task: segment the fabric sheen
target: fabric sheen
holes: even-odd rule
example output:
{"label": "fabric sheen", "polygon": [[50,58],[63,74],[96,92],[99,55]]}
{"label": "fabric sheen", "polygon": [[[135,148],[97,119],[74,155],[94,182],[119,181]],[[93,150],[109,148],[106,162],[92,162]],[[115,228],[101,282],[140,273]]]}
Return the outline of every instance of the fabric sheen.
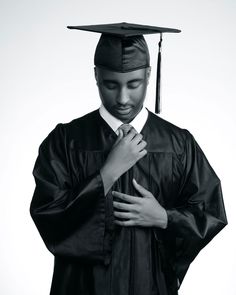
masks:
{"label": "fabric sheen", "polygon": [[31,215],[47,248],[55,256],[53,276],[50,295],[177,295],[177,279],[181,284],[191,263],[200,251],[227,223],[221,190],[220,181],[193,137],[187,130],[181,129],[149,112],[147,120],[142,130],[143,138],[147,143],[147,155],[139,161],[113,184],[112,190],[138,196],[132,184],[133,178],[152,193],[167,211],[168,217],[168,229],[133,227],[122,227],[114,224],[113,203],[111,192],[105,198],[101,176],[99,172],[117,137],[112,129],[96,110],[67,124],[58,124],[42,143],[39,149],[39,154],[33,172],[36,182],[36,186],[30,209]]}

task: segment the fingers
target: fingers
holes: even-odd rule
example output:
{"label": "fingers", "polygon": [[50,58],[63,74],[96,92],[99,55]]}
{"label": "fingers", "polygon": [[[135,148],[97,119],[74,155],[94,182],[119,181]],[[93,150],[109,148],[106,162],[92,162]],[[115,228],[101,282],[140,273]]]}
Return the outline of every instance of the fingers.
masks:
{"label": "fingers", "polygon": [[122,135],[119,139],[119,135],[116,142],[123,138],[125,140],[123,141],[129,142],[133,145],[138,147],[138,151],[140,151],[144,149],[146,147],[147,143],[146,141],[142,140],[143,136],[141,133],[137,133],[137,131],[133,128],[132,127],[130,131],[125,137],[123,131],[124,130],[118,129],[122,131]]}
{"label": "fingers", "polygon": [[126,140],[130,141],[134,138],[136,134],[138,134],[136,130],[133,128],[131,128],[129,132],[125,137]]}
{"label": "fingers", "polygon": [[113,207],[120,210],[127,211],[133,211],[133,209],[134,209],[132,204],[128,204],[126,203],[113,201]]}
{"label": "fingers", "polygon": [[[115,218],[114,223],[121,226],[134,226],[135,224],[134,216],[135,217],[133,210],[134,212],[135,206],[132,204],[123,203],[114,201],[113,203],[113,207],[116,209],[124,210],[125,211],[120,211],[114,210],[113,215],[114,213]],[[136,198],[135,197],[127,195],[113,191],[112,194],[117,197],[123,200],[127,200],[126,201],[130,198],[128,197],[134,198]]]}
{"label": "fingers", "polygon": [[147,151],[148,150],[144,149],[140,151],[139,154],[139,160],[144,157],[147,153]]}
{"label": "fingers", "polygon": [[119,132],[118,135],[118,139],[124,138],[123,137],[124,133],[122,129],[119,129],[118,132]]}
{"label": "fingers", "polygon": [[118,136],[114,145],[115,145],[122,139],[124,134],[123,135],[123,130],[122,129],[118,129]]}
{"label": "fingers", "polygon": [[143,153],[139,154],[139,159],[146,155],[147,151],[143,149],[146,147],[147,143],[146,141],[142,140],[143,136],[143,135],[139,133],[135,133],[135,135],[133,131],[132,132],[132,133],[130,132],[131,135],[128,134],[125,138],[124,136],[124,140],[129,141],[132,146],[134,146],[137,152],[141,152]]}
{"label": "fingers", "polygon": [[132,204],[139,204],[140,202],[140,197],[131,196],[126,194],[115,191],[112,191],[112,195],[115,197],[119,198],[119,199],[129,203]]}
{"label": "fingers", "polygon": [[142,186],[141,185],[137,183],[135,179],[133,179],[133,184],[135,188],[142,196],[147,197],[145,196],[150,196],[150,192]]}
{"label": "fingers", "polygon": [[116,218],[123,219],[131,219],[133,216],[133,214],[129,212],[124,212],[114,211],[114,215]]}
{"label": "fingers", "polygon": [[133,128],[132,128],[129,133],[125,136],[125,139],[128,141],[132,141],[132,143],[137,144],[142,141],[143,135],[141,133],[137,133],[137,131]]}
{"label": "fingers", "polygon": [[143,135],[139,133],[136,133],[132,140],[132,143],[137,145],[142,141]]}
{"label": "fingers", "polygon": [[130,139],[130,136],[129,138],[127,134],[126,138],[125,136],[126,140],[132,140],[131,141],[132,144],[137,146],[140,149],[138,150],[142,150],[146,147],[147,143],[145,140],[142,140],[143,136],[141,133],[137,133],[131,138],[133,139]]}
{"label": "fingers", "polygon": [[146,147],[147,143],[146,141],[142,140],[138,145],[138,146],[140,150],[140,151],[144,149]]}
{"label": "fingers", "polygon": [[[113,203],[113,207],[116,209],[127,210],[124,212],[125,211],[120,211],[114,210],[114,212],[113,213],[116,218],[114,221],[115,224],[123,226],[132,226],[136,224],[134,222],[135,218],[135,214],[134,205],[125,203],[117,202],[114,201]],[[133,210],[134,212],[132,212]]]}

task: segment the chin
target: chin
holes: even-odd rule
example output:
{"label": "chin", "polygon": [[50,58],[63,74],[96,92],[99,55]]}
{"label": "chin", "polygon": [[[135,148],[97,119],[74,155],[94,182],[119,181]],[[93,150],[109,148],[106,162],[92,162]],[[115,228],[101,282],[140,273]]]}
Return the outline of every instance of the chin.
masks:
{"label": "chin", "polygon": [[118,119],[122,121],[123,123],[127,123],[131,122],[134,118],[133,116],[131,117],[132,116],[127,117],[123,116],[120,116]]}

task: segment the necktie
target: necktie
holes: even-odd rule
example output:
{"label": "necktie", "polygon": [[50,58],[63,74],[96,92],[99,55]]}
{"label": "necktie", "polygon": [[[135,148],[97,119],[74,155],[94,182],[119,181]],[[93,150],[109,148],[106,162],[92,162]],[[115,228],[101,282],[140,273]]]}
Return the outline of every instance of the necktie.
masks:
{"label": "necktie", "polygon": [[126,136],[133,127],[132,125],[128,124],[123,124],[117,129],[122,129],[124,136]]}

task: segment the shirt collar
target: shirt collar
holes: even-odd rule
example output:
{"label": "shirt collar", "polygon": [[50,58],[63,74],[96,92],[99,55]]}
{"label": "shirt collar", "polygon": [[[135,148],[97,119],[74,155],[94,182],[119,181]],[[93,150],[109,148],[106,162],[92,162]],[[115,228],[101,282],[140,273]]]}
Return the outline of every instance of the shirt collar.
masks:
{"label": "shirt collar", "polygon": [[[117,133],[117,129],[124,123],[109,113],[103,104],[102,104],[99,109],[99,112],[101,116],[107,123],[112,129],[115,133]],[[146,122],[148,116],[148,112],[146,108],[143,107],[139,113],[136,116],[129,124],[133,126],[138,133],[140,133]]]}

